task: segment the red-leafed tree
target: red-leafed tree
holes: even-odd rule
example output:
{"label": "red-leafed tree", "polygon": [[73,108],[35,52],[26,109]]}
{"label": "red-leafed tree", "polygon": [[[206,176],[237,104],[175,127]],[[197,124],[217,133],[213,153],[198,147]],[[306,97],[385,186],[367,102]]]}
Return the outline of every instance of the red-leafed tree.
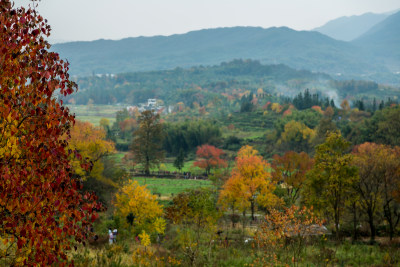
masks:
{"label": "red-leafed tree", "polygon": [[215,147],[211,145],[206,144],[199,147],[198,148],[196,153],[197,159],[193,164],[198,167],[205,169],[207,175],[210,174],[211,169],[221,167],[226,167],[227,165],[226,161],[224,160],[219,157],[225,153],[222,150]]}
{"label": "red-leafed tree", "polygon": [[68,158],[70,152],[66,148],[68,144],[69,129],[74,123],[74,116],[70,114],[68,108],[62,107],[62,101],[57,100],[57,96],[71,94],[77,86],[69,80],[67,61],[60,60],[58,54],[48,51],[50,46],[44,38],[50,34],[50,27],[38,13],[31,8],[15,8],[10,0],[1,0],[0,5],[0,238],[2,243],[0,247],[0,262],[8,266],[61,265],[67,262],[66,252],[76,242],[85,241],[90,224],[96,217],[94,210],[99,207],[95,204],[93,196],[79,194],[80,182],[71,178],[71,168]]}

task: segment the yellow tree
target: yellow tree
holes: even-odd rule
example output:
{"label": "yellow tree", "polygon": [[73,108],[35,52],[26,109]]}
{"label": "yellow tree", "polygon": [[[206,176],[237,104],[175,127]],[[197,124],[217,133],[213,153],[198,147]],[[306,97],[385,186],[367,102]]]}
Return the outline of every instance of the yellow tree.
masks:
{"label": "yellow tree", "polygon": [[[104,180],[102,176],[103,168],[104,170],[103,164],[100,159],[110,153],[115,152],[115,147],[113,142],[105,140],[106,132],[100,127],[94,127],[91,123],[87,122],[77,121],[71,131],[71,137],[68,148],[74,151],[76,150],[80,155],[79,157],[73,156],[71,162],[73,168],[76,175],[85,178],[89,176],[100,180]],[[87,172],[82,166],[82,161],[88,162],[92,167],[90,172]]]}
{"label": "yellow tree", "polygon": [[220,198],[220,202],[225,202],[231,200],[235,200],[242,208],[249,207],[251,208],[252,219],[255,219],[254,215],[256,206],[256,203],[264,207],[273,205],[278,202],[278,198],[273,193],[275,186],[271,179],[271,175],[269,171],[270,166],[262,157],[258,155],[258,151],[249,146],[245,146],[241,148],[235,161],[235,166],[230,177],[223,187]]}
{"label": "yellow tree", "polygon": [[153,232],[164,233],[165,223],[161,217],[163,213],[162,205],[159,204],[156,196],[149,191],[146,186],[140,186],[136,180],[132,180],[121,188],[120,192],[116,194],[116,200],[115,204],[116,208],[116,214],[127,219],[127,222],[136,227],[136,231],[144,230],[149,233]]}
{"label": "yellow tree", "polygon": [[294,148],[298,151],[306,151],[310,150],[312,142],[315,136],[315,130],[308,128],[304,123],[292,120],[285,124],[284,129],[279,140],[278,139],[278,144],[286,144],[290,147]]}

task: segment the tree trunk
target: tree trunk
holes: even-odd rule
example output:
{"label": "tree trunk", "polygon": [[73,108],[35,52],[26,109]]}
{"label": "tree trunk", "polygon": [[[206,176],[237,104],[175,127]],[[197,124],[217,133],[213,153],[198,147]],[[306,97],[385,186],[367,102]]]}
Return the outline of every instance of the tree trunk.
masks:
{"label": "tree trunk", "polygon": [[394,231],[393,222],[392,213],[390,209],[390,204],[387,200],[387,202],[384,207],[384,215],[389,224],[389,229],[390,241],[392,241],[394,235]]}
{"label": "tree trunk", "polygon": [[391,242],[394,236],[394,230],[393,223],[390,219],[389,224],[389,228],[390,232],[389,230],[390,238],[390,240]]}
{"label": "tree trunk", "polygon": [[374,223],[373,213],[370,211],[368,211],[369,220],[368,220],[370,227],[371,234],[371,238],[370,240],[371,244],[374,243],[376,234],[376,231]]}
{"label": "tree trunk", "polygon": [[353,242],[354,242],[358,239],[357,232],[357,211],[356,204],[357,203],[353,202]]}
{"label": "tree trunk", "polygon": [[339,240],[340,235],[339,234],[339,215],[337,211],[335,214],[335,229],[336,233],[335,234],[336,240]]}
{"label": "tree trunk", "polygon": [[235,221],[234,223],[235,217],[235,211],[234,207],[232,207],[232,211],[233,211],[231,220],[232,222],[232,228],[235,228]]}
{"label": "tree trunk", "polygon": [[253,223],[255,220],[255,215],[254,217],[255,210],[255,206],[254,199],[252,199],[251,202],[251,213]]}
{"label": "tree trunk", "polygon": [[146,156],[145,170],[145,174],[148,175],[150,175],[150,169],[149,171],[150,165],[149,167],[150,163],[149,165],[150,160],[148,156]]}
{"label": "tree trunk", "polygon": [[247,211],[243,210],[243,214],[242,229],[242,238],[244,238],[245,227],[246,219],[246,212]]}

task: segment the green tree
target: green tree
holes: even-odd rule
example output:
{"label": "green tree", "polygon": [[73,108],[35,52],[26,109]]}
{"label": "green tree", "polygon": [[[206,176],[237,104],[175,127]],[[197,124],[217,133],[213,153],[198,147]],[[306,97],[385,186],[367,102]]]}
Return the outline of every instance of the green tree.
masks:
{"label": "green tree", "polygon": [[334,112],[333,108],[329,107],[327,107],[325,111],[323,116],[319,122],[318,126],[316,128],[316,135],[313,143],[315,144],[319,144],[323,143],[326,137],[329,132],[332,132],[337,130],[336,124],[333,121]]}
{"label": "green tree", "polygon": [[376,213],[380,211],[383,205],[385,188],[385,175],[391,162],[393,152],[390,147],[373,143],[365,143],[356,147],[353,152],[354,158],[354,164],[358,167],[360,179],[356,186],[356,189],[360,197],[359,201],[359,205],[363,211],[367,214],[371,233],[371,242],[374,242],[376,231],[375,221]]}
{"label": "green tree", "polygon": [[150,169],[154,166],[158,166],[164,158],[164,152],[162,149],[162,142],[164,137],[162,124],[160,122],[160,115],[156,114],[152,111],[145,111],[141,113],[138,119],[139,124],[139,128],[134,133],[134,138],[132,146],[132,150],[135,163],[141,163],[147,176],[150,174]]}
{"label": "green tree", "polygon": [[320,211],[325,212],[329,215],[333,215],[334,224],[337,238],[339,238],[339,226],[343,213],[355,184],[358,180],[357,171],[356,167],[351,165],[353,158],[351,154],[345,153],[351,144],[343,138],[339,132],[330,132],[324,143],[316,147],[315,164],[311,171],[306,183],[306,191],[304,195],[308,204],[313,205]]}
{"label": "green tree", "polygon": [[184,153],[182,149],[181,148],[177,157],[176,156],[174,163],[173,162],[174,167],[176,167],[180,172],[181,170],[184,166],[184,161],[185,157]]}
{"label": "green tree", "polygon": [[285,200],[289,206],[295,204],[300,195],[300,192],[303,186],[306,179],[306,173],[312,168],[313,164],[313,160],[306,152],[297,153],[293,151],[288,151],[281,157],[278,155],[274,155],[272,165],[273,172],[272,173],[272,177],[274,182],[283,182],[284,187],[286,192],[285,196]]}
{"label": "green tree", "polygon": [[386,108],[381,111],[375,113],[370,124],[370,129],[369,133],[371,133],[373,140],[370,141],[375,141],[379,143],[398,146],[400,145],[400,134],[399,136],[400,128],[400,105],[397,106]]}
{"label": "green tree", "polygon": [[202,188],[200,189],[193,189],[178,195],[172,200],[173,204],[166,208],[166,218],[170,220],[174,225],[177,225],[178,229],[177,233],[174,238],[176,243],[184,255],[188,262],[188,266],[196,266],[202,251],[208,250],[210,253],[206,253],[205,257],[210,257],[212,243],[216,239],[217,225],[218,220],[221,214],[216,207],[216,197],[214,192],[209,189]]}
{"label": "green tree", "polygon": [[280,138],[277,143],[286,147],[289,147],[294,150],[299,152],[302,151],[310,151],[312,142],[315,136],[315,130],[309,128],[303,123],[292,120],[284,125],[284,130],[281,134]]}

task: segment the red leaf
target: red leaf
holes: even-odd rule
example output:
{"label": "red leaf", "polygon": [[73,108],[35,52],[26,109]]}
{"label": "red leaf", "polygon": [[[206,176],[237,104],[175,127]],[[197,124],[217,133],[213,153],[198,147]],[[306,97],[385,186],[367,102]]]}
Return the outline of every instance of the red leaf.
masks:
{"label": "red leaf", "polygon": [[17,245],[18,249],[21,249],[23,246],[25,242],[20,238],[19,238],[17,242]]}

